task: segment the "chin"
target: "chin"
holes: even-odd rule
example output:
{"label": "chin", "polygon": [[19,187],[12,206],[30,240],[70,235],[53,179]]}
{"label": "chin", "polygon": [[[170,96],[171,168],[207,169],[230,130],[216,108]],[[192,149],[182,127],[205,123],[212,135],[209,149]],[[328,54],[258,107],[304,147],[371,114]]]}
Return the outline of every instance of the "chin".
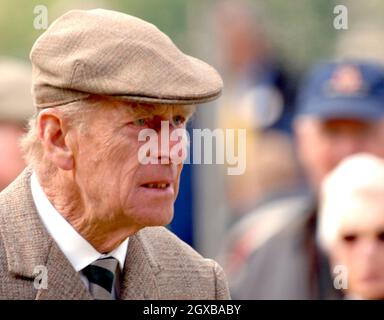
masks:
{"label": "chin", "polygon": [[169,224],[172,220],[173,218],[173,207],[170,208],[168,207],[161,210],[158,209],[160,208],[155,208],[152,210],[146,210],[140,213],[139,218],[138,216],[137,220],[141,226],[145,227],[160,226],[165,226]]}
{"label": "chin", "polygon": [[369,292],[369,293],[365,295],[365,299],[370,300],[384,300],[384,293],[383,291],[379,291],[377,292]]}
{"label": "chin", "polygon": [[364,287],[366,288],[361,288],[360,293],[361,293],[360,295],[363,299],[368,300],[384,300],[384,292],[383,288],[370,288]]}

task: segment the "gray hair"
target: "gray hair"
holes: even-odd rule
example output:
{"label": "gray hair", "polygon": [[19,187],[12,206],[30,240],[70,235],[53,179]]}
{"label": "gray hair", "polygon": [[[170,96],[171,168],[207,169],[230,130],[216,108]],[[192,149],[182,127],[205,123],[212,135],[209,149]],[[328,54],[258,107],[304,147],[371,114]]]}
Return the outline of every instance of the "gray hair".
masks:
{"label": "gray hair", "polygon": [[[42,142],[38,136],[38,128],[37,124],[40,111],[39,109],[29,120],[28,123],[27,133],[23,137],[20,143],[26,162],[30,165],[35,168],[41,163],[43,156],[43,149]],[[67,120],[68,124],[73,127],[75,126],[82,130],[84,123],[82,120],[87,112],[94,111],[95,105],[95,101],[90,99],[83,99],[72,103],[56,107],[54,108],[61,115],[63,119]]]}

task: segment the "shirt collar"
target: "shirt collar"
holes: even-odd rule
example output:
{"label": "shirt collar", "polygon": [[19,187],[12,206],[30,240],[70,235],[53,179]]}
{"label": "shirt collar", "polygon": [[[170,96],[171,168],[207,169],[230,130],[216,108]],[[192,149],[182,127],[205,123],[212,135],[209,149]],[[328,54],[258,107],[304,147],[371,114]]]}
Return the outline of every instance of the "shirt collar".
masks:
{"label": "shirt collar", "polygon": [[81,270],[99,258],[112,256],[118,260],[121,270],[123,270],[126,256],[129,238],[128,238],[116,248],[108,254],[103,254],[99,252],[73,228],[71,224],[58,212],[50,202],[47,197],[38,181],[36,174],[34,172],[31,177],[31,187],[33,199],[39,215],[44,225],[61,250],[77,272]]}

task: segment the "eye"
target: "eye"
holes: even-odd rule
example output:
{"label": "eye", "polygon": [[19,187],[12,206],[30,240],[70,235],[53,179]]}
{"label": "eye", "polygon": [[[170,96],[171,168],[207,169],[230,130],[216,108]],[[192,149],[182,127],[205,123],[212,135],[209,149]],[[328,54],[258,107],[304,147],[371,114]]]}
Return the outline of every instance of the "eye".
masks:
{"label": "eye", "polygon": [[380,242],[384,242],[384,231],[380,232],[379,232],[377,236],[377,237]]}
{"label": "eye", "polygon": [[175,126],[179,126],[183,125],[186,121],[185,117],[178,115],[172,118],[173,125]]}
{"label": "eye", "polygon": [[147,122],[146,123],[146,119],[142,118],[140,119],[138,119],[134,121],[133,120],[133,124],[139,126],[145,126]]}
{"label": "eye", "polygon": [[354,234],[347,234],[342,236],[342,241],[349,244],[353,244],[358,238],[358,236]]}

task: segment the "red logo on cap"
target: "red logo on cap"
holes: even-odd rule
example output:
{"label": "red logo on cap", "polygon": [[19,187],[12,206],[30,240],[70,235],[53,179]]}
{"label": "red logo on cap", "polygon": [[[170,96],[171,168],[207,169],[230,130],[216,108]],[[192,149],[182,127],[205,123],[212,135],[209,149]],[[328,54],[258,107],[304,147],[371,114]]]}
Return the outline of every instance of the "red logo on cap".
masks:
{"label": "red logo on cap", "polygon": [[358,92],[362,89],[363,81],[361,73],[359,69],[353,66],[349,65],[345,65],[336,69],[330,80],[330,86],[332,90],[336,93],[343,94],[353,94]]}

